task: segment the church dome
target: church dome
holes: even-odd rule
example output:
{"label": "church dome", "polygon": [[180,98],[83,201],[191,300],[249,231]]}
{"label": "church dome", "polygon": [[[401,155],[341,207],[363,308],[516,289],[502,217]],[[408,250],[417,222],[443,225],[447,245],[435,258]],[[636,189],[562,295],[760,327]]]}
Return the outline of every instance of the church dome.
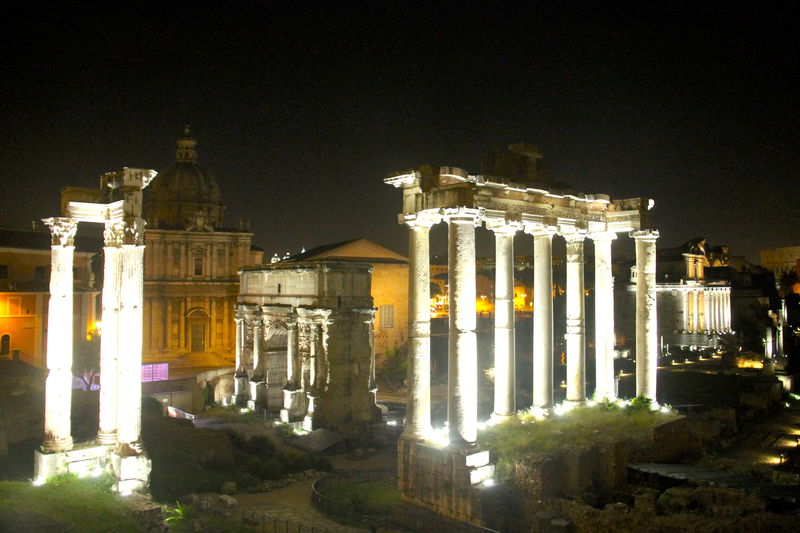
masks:
{"label": "church dome", "polygon": [[215,178],[197,163],[196,141],[191,135],[190,128],[187,124],[184,129],[183,135],[177,139],[177,148],[175,161],[158,173],[150,188],[150,192],[145,204],[145,216],[149,227],[167,229],[194,229],[210,231],[221,227],[224,208],[221,192]]}

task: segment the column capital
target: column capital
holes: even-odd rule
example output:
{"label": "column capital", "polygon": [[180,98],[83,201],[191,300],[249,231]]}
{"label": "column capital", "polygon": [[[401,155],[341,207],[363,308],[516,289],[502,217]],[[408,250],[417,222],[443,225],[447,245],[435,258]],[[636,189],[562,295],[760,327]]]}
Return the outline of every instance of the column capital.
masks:
{"label": "column capital", "polygon": [[609,242],[614,240],[617,238],[617,234],[614,232],[605,231],[601,232],[591,232],[586,235],[595,242]]}
{"label": "column capital", "polygon": [[442,219],[443,220],[448,223],[471,223],[476,227],[480,225],[484,216],[484,208],[453,207],[451,208],[442,208],[440,211]]}
{"label": "column capital", "polygon": [[52,217],[41,220],[50,228],[51,234],[51,244],[54,246],[74,246],[74,239],[77,229],[78,221],[72,218],[60,217]]}
{"label": "column capital", "polygon": [[563,238],[564,238],[568,245],[571,244],[583,244],[587,236],[585,232],[582,232],[575,232],[564,234],[562,234]]}
{"label": "column capital", "polygon": [[516,221],[504,219],[485,219],[486,228],[498,235],[505,235],[514,236],[518,231],[522,230],[523,226],[521,221]]}
{"label": "column capital", "polygon": [[629,232],[630,237],[639,240],[650,241],[655,242],[659,236],[659,231],[651,229],[642,229]]}
{"label": "column capital", "polygon": [[529,234],[535,237],[540,236],[547,236],[551,237],[559,232],[556,226],[544,226],[540,223],[532,224],[527,224],[523,222],[523,232]]}
{"label": "column capital", "polygon": [[115,221],[106,221],[104,229],[104,247],[119,247],[124,244],[125,236],[125,227],[124,222],[119,220]]}
{"label": "column capital", "polygon": [[400,214],[398,217],[400,223],[409,226],[409,228],[413,229],[421,227],[428,228],[442,221],[442,217],[438,211],[433,211],[427,210],[411,214]]}

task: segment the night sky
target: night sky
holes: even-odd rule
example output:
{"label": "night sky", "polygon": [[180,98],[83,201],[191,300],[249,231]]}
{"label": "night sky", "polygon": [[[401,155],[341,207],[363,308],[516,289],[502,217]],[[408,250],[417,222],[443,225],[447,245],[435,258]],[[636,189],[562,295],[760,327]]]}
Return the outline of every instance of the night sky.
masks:
{"label": "night sky", "polygon": [[[556,178],[586,193],[604,192],[615,198],[647,196],[655,199],[654,221],[662,236],[658,246],[672,247],[699,235],[757,263],[759,248],[800,245],[799,195],[798,10],[789,3],[752,3],[746,8],[723,2],[552,3],[532,7],[526,2],[439,5],[392,2],[222,2],[213,10],[194,2],[134,3],[137,8],[5,1],[0,4],[0,178],[2,182],[0,224],[28,227],[31,220],[57,214],[60,185],[96,186],[100,173],[128,166],[161,169],[174,159],[175,139],[188,121],[198,142],[200,164],[216,176],[227,204],[226,225],[235,226],[245,217],[267,255],[363,236],[406,254],[407,232],[395,222],[401,193],[381,182],[389,173],[423,164],[459,166],[477,174],[485,150],[518,142],[538,143]],[[482,253],[491,250],[491,239],[482,234]],[[520,240],[520,251],[529,253],[533,242]],[[441,229],[434,246],[443,247]]]}

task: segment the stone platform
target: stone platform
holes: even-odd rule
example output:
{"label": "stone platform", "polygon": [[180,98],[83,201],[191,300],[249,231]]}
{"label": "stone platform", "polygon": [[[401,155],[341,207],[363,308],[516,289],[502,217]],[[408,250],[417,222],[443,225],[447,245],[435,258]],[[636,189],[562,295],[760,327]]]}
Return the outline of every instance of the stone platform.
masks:
{"label": "stone platform", "polygon": [[433,444],[402,437],[398,443],[398,478],[399,488],[404,499],[409,502],[454,519],[475,524],[486,524],[488,518],[484,510],[487,490],[491,490],[490,483],[494,473],[494,466],[489,463],[489,453],[474,446],[460,446],[440,447]]}

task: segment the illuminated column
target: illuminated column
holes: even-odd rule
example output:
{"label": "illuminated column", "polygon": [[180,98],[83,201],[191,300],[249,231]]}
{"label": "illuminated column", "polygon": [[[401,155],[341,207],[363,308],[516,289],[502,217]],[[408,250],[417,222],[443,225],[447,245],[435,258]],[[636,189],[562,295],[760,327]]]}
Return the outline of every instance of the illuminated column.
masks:
{"label": "illuminated column", "polygon": [[595,344],[596,378],[595,399],[600,400],[606,398],[615,400],[614,351],[615,341],[614,302],[611,245],[616,236],[614,233],[596,233],[589,236],[594,241],[595,257]]}
{"label": "illuminated column", "polygon": [[636,294],[636,389],[637,395],[656,401],[656,395],[658,352],[657,310],[656,301],[656,241],[659,235],[657,230],[640,230],[630,233],[636,243],[636,263],[637,267]]}
{"label": "illuminated column", "polygon": [[255,312],[253,320],[253,343],[252,347],[253,361],[253,371],[249,381],[249,392],[248,407],[254,410],[264,393],[259,394],[259,390],[263,388],[263,384],[265,381],[265,375],[264,362],[262,361],[261,352],[263,332],[263,319],[260,312]]}
{"label": "illuminated column", "polygon": [[477,438],[477,367],[476,304],[475,227],[479,220],[479,212],[473,209],[459,208],[451,211],[446,217],[449,232],[448,269],[449,295],[448,392],[448,421],[451,443],[461,442],[474,443]]}
{"label": "illuminated column", "polygon": [[429,234],[431,226],[437,221],[433,218],[417,215],[405,221],[409,228],[409,313],[408,338],[409,360],[407,382],[408,392],[407,401],[406,424],[403,436],[409,438],[424,438],[429,435],[431,430],[430,409],[430,285]]}
{"label": "illuminated column", "polygon": [[248,392],[247,389],[248,378],[244,360],[243,361],[245,336],[245,320],[242,309],[237,308],[234,320],[235,324],[236,339],[235,344],[235,359],[236,369],[234,375],[234,401],[236,405],[242,406],[246,404]]}
{"label": "illuminated column", "polygon": [[682,282],[682,286],[680,292],[681,296],[682,312],[682,333],[685,333],[689,331],[689,291],[685,289]]}
{"label": "illuminated column", "polygon": [[709,291],[705,288],[701,288],[700,291],[702,297],[703,303],[703,325],[702,330],[706,332],[710,332],[711,328],[709,323],[710,321],[710,300]]}
{"label": "illuminated column", "polygon": [[126,232],[134,231],[136,244],[126,244],[121,247],[122,267],[120,286],[120,312],[118,378],[118,409],[117,413],[118,441],[121,451],[127,448],[140,452],[141,408],[141,379],[143,303],[143,261],[144,247],[141,243],[141,230],[126,227]]}
{"label": "illuminated column", "polygon": [[566,311],[566,401],[573,403],[582,403],[586,401],[585,380],[585,315],[584,292],[584,245],[585,235],[581,233],[565,235],[567,264]]}
{"label": "illuminated column", "polygon": [[111,445],[117,443],[117,407],[119,363],[119,341],[120,285],[122,269],[122,245],[124,237],[124,226],[118,222],[110,222],[105,224],[104,239],[104,277],[102,295],[102,324],[101,345],[98,443]]}
{"label": "illuminated column", "polygon": [[731,331],[732,327],[731,314],[732,310],[731,305],[731,291],[729,287],[725,293],[723,303],[724,301],[724,315],[725,325],[726,331]]}
{"label": "illuminated column", "polygon": [[514,251],[513,242],[514,236],[520,228],[519,224],[508,223],[505,221],[487,222],[487,227],[495,233],[496,257],[495,305],[494,358],[494,406],[493,417],[500,418],[512,416],[516,413],[515,398],[515,353],[514,330],[515,324],[514,301]]}
{"label": "illuminated column", "polygon": [[552,231],[534,233],[534,276],[533,359],[533,408],[549,409],[553,403],[553,297],[552,266]]}
{"label": "illuminated column", "polygon": [[283,422],[290,422],[292,418],[296,416],[301,403],[299,399],[302,395],[301,384],[302,376],[300,372],[299,363],[297,355],[297,324],[296,319],[293,315],[286,318],[287,336],[287,382],[283,392],[283,407],[280,415]]}
{"label": "illuminated column", "polygon": [[67,218],[49,218],[42,221],[50,227],[52,240],[51,255],[50,297],[48,312],[47,351],[47,364],[48,372],[45,385],[45,415],[44,426],[45,434],[42,449],[46,452],[56,452],[69,450],[73,443],[71,432],[71,404],[73,348],[73,274],[74,238],[77,228],[77,221]]}

